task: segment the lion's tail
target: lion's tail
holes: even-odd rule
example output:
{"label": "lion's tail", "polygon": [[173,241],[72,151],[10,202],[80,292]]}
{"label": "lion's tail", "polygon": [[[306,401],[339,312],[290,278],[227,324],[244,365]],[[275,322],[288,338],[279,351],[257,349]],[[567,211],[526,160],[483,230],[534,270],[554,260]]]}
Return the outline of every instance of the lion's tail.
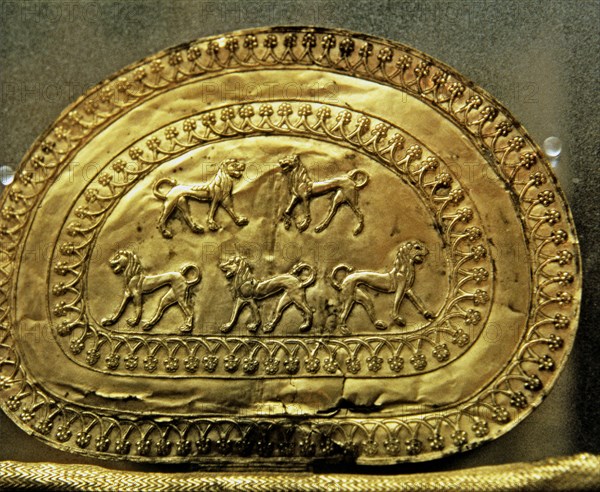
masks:
{"label": "lion's tail", "polygon": [[362,170],[358,169],[353,170],[348,172],[348,176],[353,180],[355,184],[355,188],[359,189],[365,187],[368,182],[370,177],[368,173]]}
{"label": "lion's tail", "polygon": [[[194,285],[200,282],[202,278],[201,270],[195,265],[191,264],[186,264],[180,269],[180,273],[184,276],[186,283],[190,286]],[[192,272],[190,277],[188,276],[189,272]]]}
{"label": "lion's tail", "polygon": [[166,200],[167,196],[160,191],[161,186],[168,183],[171,187],[171,188],[177,185],[177,181],[175,179],[168,177],[162,178],[156,181],[153,186],[152,191],[156,198],[160,200]]}
{"label": "lion's tail", "polygon": [[347,275],[353,271],[353,268],[345,264],[341,264],[333,268],[330,277],[331,283],[336,290],[341,290],[341,283]]}
{"label": "lion's tail", "polygon": [[[315,268],[308,264],[304,262],[299,262],[294,265],[290,271],[290,273],[294,275],[299,276],[301,281],[301,285],[303,288],[308,286],[312,284],[316,279],[316,272]],[[304,271],[306,271],[309,273],[303,277],[300,277],[299,274]]]}

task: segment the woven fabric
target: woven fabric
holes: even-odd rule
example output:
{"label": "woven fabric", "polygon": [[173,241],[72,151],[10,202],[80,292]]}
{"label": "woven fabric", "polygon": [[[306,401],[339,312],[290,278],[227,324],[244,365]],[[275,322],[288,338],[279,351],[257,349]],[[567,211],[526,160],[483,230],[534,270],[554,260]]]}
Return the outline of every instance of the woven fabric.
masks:
{"label": "woven fabric", "polygon": [[326,474],[268,474],[212,473],[199,472],[170,474],[115,471],[96,466],[69,465],[46,463],[26,463],[10,461],[0,462],[0,489],[18,488],[23,489],[45,488],[60,491],[81,490],[107,491],[122,490],[165,491],[172,490],[184,491],[201,490],[252,490],[256,492],[275,490],[315,491],[330,490],[365,491],[504,491],[597,490],[600,486],[600,455],[580,454],[570,457],[549,459],[533,463],[519,463],[437,473],[389,476]]}

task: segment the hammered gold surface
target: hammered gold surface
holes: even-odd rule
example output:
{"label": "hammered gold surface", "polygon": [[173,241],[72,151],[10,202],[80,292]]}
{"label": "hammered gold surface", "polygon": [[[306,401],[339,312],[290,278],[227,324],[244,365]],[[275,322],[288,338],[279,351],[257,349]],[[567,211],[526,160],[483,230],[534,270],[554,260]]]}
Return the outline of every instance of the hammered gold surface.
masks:
{"label": "hammered gold surface", "polygon": [[305,27],[239,32],[173,49],[129,68],[77,101],[35,145],[3,197],[2,306],[3,359],[0,364],[3,408],[21,426],[60,448],[101,457],[137,460],[236,462],[252,467],[267,461],[304,465],[318,458],[371,464],[430,459],[469,448],[506,432],[543,399],[571,346],[576,326],[581,283],[577,241],[565,201],[536,145],[498,102],[444,65],[400,44],[346,32]]}

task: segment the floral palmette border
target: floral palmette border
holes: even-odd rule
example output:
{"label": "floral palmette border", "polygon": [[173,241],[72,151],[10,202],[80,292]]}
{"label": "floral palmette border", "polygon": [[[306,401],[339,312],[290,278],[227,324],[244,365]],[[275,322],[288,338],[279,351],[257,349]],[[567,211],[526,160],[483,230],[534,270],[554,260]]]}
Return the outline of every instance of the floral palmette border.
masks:
{"label": "floral palmette border", "polygon": [[[423,460],[479,443],[496,431],[505,432],[540,402],[543,385],[553,383],[556,364],[551,353],[564,360],[568,348],[560,334],[565,332],[571,340],[576,322],[580,280],[577,241],[565,201],[555,188],[547,164],[541,161],[535,144],[499,103],[446,66],[404,46],[380,39],[329,29],[283,28],[232,34],[223,41],[213,38],[171,50],[137,65],[118,78],[103,84],[73,105],[28,153],[13,183],[2,196],[0,231],[0,391],[3,408],[19,425],[56,446],[111,458],[187,460],[207,455],[226,458],[231,455],[272,457],[331,456],[387,461]],[[20,238],[24,235],[37,202],[70,157],[95,131],[129,108],[188,79],[242,67],[256,68],[284,66],[326,69],[371,80],[400,89],[447,115],[478,145],[489,151],[519,206],[530,241],[530,258],[536,290],[533,294],[530,320],[519,349],[497,379],[468,401],[435,413],[382,420],[370,419],[331,419],[289,424],[283,419],[182,419],[159,423],[147,418],[130,420],[124,415],[117,419],[55,398],[33,381],[21,361],[11,333],[11,284]]]}
{"label": "floral palmette border", "polygon": [[[87,366],[114,371],[122,364],[121,373],[218,374],[274,376],[284,374],[341,374],[373,373],[395,375],[422,371],[434,364],[444,364],[452,360],[448,343],[454,344],[458,350],[465,350],[478,335],[486,316],[478,309],[489,303],[491,291],[490,267],[482,229],[472,224],[476,215],[462,189],[455,186],[445,163],[422,148],[408,134],[381,121],[358,112],[322,104],[317,107],[305,102],[278,102],[228,106],[177,122],[146,136],[111,160],[97,178],[90,183],[66,220],[52,261],[54,274],[51,279],[50,312],[55,316],[52,325],[60,337],[70,336],[68,348],[61,345],[66,354],[82,355]],[[165,162],[191,149],[228,138],[255,135],[309,136],[351,146],[373,158],[404,178],[423,198],[443,234],[454,261],[449,299],[439,320],[410,335],[329,339],[323,335],[316,335],[307,340],[290,337],[270,337],[266,340],[243,338],[180,335],[156,336],[117,333],[90,322],[85,303],[84,284],[92,246],[108,214],[137,181]],[[431,345],[431,358],[429,362],[422,346]],[[405,365],[404,352],[409,351]],[[390,130],[397,130],[389,137]]]}

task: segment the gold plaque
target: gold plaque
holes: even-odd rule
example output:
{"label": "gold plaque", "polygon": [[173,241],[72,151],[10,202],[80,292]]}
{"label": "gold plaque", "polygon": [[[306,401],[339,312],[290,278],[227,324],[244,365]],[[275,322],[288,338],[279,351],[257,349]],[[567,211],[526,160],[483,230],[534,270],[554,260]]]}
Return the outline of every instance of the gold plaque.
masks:
{"label": "gold plaque", "polygon": [[276,463],[302,467],[318,459],[374,464],[427,460],[471,448],[505,433],[539,404],[554,382],[574,341],[581,287],[578,245],[569,209],[544,156],[524,130],[496,100],[445,65],[409,47],[382,39],[333,29],[287,27],[244,31],[200,40],[161,53],[125,69],[76,100],[32,147],[1,199],[0,398],[4,411],[25,431],[60,449],[102,458],[158,462],[236,463],[247,467]]}

